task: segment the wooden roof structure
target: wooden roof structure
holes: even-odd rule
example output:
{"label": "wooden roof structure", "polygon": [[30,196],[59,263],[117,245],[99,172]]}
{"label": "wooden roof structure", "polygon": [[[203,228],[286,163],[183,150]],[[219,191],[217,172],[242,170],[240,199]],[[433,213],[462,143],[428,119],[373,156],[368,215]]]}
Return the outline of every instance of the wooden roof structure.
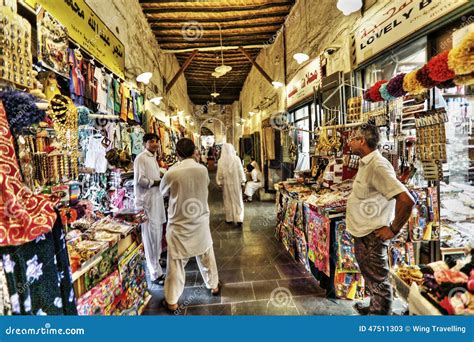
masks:
{"label": "wooden roof structure", "polygon": [[[184,74],[187,80],[189,98],[195,104],[205,104],[213,99],[210,94],[215,90],[221,94],[213,101],[219,104],[230,104],[238,99],[245,80],[252,67],[252,62],[239,49],[223,50],[224,64],[232,67],[232,71],[217,79],[210,75],[218,65],[222,65],[220,48],[210,52],[203,48],[221,47],[220,37],[222,33],[222,46],[247,47],[246,50],[252,59],[256,58],[263,45],[271,44],[275,35],[282,26],[296,0],[218,0],[198,1],[140,0],[141,7],[153,31],[162,50],[174,51],[181,67],[185,66]],[[193,49],[203,49],[196,54],[192,59]]]}

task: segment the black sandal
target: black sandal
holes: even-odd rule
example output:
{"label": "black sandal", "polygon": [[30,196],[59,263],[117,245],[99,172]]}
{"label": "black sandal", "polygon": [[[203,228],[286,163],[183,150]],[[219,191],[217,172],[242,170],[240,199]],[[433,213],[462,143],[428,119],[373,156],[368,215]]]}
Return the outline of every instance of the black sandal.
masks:
{"label": "black sandal", "polygon": [[164,284],[166,276],[163,273],[163,275],[152,281],[153,284],[161,286],[164,286]]}

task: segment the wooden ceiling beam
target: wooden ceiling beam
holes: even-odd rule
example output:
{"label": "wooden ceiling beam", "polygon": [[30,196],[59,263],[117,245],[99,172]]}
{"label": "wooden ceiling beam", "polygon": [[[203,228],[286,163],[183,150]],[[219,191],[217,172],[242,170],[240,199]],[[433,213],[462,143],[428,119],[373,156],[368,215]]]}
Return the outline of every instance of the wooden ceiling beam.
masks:
{"label": "wooden ceiling beam", "polygon": [[252,57],[244,48],[240,47],[239,49],[248,59],[269,83],[273,86],[273,81],[272,79],[265,71]]}
{"label": "wooden ceiling beam", "polygon": [[[250,22],[239,24],[235,24],[221,25],[222,32],[224,34],[226,30],[241,29],[251,29],[263,27],[266,28],[270,27],[279,28],[284,22],[284,18],[273,23],[268,22],[262,23],[254,23]],[[178,23],[174,26],[163,26],[158,23],[154,23],[150,25],[153,31],[164,32],[170,31],[181,30],[182,28],[182,23]],[[208,30],[208,28],[214,28],[217,26],[214,24],[207,26],[200,24],[204,30]]]}
{"label": "wooden ceiling beam", "polygon": [[[260,36],[265,36],[269,35],[270,37],[278,30],[269,28],[264,30],[257,30],[253,31],[248,29],[244,30],[240,30],[233,33],[227,32],[222,32],[222,36],[223,40],[235,37],[257,34]],[[158,39],[166,37],[174,38],[178,37],[182,39],[185,39],[190,40],[185,37],[185,33],[180,30],[175,30],[171,33],[162,31],[153,30],[153,32]],[[202,33],[201,37],[195,40],[204,38],[208,39],[215,38],[218,40],[220,39],[220,33],[215,31],[210,31],[204,30],[198,33]]]}
{"label": "wooden ceiling beam", "polygon": [[275,18],[275,20],[280,20],[288,15],[288,11],[278,11],[271,13],[263,13],[252,15],[247,15],[243,19],[241,15],[235,16],[228,16],[220,18],[205,18],[199,17],[163,18],[155,17],[151,14],[146,15],[147,19],[150,24],[155,22],[162,23],[181,23],[183,24],[187,22],[194,21],[198,22],[201,21],[204,23],[222,23],[241,20],[245,22],[249,22],[253,19],[264,18]]}
{"label": "wooden ceiling beam", "polygon": [[168,93],[171,89],[175,83],[181,75],[186,69],[192,61],[194,57],[198,54],[198,51],[196,49],[189,57],[186,61],[180,68],[168,85],[166,85],[166,87],[165,92]]}
{"label": "wooden ceiling beam", "polygon": [[[192,42],[192,44],[187,43],[183,43],[183,41],[178,42],[160,42],[158,39],[158,42],[161,48],[166,49],[173,49],[186,48],[190,47],[194,49],[196,49],[200,47],[205,47],[209,46],[211,42],[207,42],[205,41],[199,40],[199,42]],[[247,41],[246,43],[252,44],[253,45],[260,44],[263,42],[261,41]]]}
{"label": "wooden ceiling beam", "polygon": [[273,1],[268,3],[256,5],[225,6],[214,6],[210,7],[206,6],[196,6],[180,6],[172,7],[168,5],[164,6],[142,6],[142,9],[145,14],[161,13],[180,13],[193,12],[191,13],[204,12],[208,13],[211,12],[223,13],[230,12],[234,12],[251,11],[256,12],[270,10],[278,8],[283,8],[287,9],[293,5],[294,1],[290,0],[286,0],[282,1],[280,0],[278,1]]}
{"label": "wooden ceiling beam", "polygon": [[[192,47],[196,44],[206,44],[207,46],[221,43],[219,37],[211,38],[204,36],[201,38],[192,41],[186,40],[186,38],[182,36],[156,36],[157,40],[161,47],[162,44],[185,44]],[[270,35],[238,35],[240,36],[226,37],[221,38],[224,45],[232,45],[232,43],[243,43],[239,45],[263,44],[269,41],[272,36]]]}

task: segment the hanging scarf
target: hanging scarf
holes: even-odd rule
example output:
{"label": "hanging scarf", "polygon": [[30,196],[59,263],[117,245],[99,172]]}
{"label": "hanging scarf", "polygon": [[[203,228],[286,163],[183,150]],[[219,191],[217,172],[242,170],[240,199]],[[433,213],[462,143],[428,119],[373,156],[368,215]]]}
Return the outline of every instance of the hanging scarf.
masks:
{"label": "hanging scarf", "polygon": [[5,110],[0,100],[0,157],[1,161],[0,168],[0,246],[17,246],[31,241],[42,235],[51,231],[56,218],[56,214],[52,203],[46,195],[35,195],[26,187],[22,184],[22,180],[14,149],[13,139],[10,130]]}

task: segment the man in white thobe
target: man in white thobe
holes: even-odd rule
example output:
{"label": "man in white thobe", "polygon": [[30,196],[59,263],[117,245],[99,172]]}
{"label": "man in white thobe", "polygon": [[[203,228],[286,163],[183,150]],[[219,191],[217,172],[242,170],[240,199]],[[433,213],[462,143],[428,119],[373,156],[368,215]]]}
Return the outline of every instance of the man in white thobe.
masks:
{"label": "man in white thobe", "polygon": [[167,275],[164,288],[165,299],[163,303],[168,310],[175,311],[178,307],[178,301],[184,289],[185,281],[185,267],[190,257],[196,257],[198,266],[206,286],[214,296],[220,293],[217,268],[213,247],[213,243],[210,230],[208,198],[208,186],[210,181],[206,167],[197,163],[193,158],[195,146],[191,139],[183,138],[178,141],[176,147],[178,156],[182,161],[178,164],[173,166],[164,174],[160,187],[161,192],[164,197],[169,196],[168,221],[166,236],[168,246]]}
{"label": "man in white thobe", "polygon": [[159,137],[155,134],[148,133],[142,138],[146,149],[138,155],[134,162],[134,179],[135,207],[144,209],[148,219],[142,226],[142,239],[143,241],[147,266],[152,282],[159,285],[163,285],[165,277],[159,261],[161,256],[162,248],[163,222],[166,223],[166,215],[164,205],[163,198],[159,189],[160,181],[160,169],[155,155],[158,148]]}
{"label": "man in white thobe", "polygon": [[241,188],[244,183],[245,185],[245,175],[240,158],[236,154],[235,150],[232,144],[224,143],[222,147],[221,157],[218,162],[216,182],[222,188],[226,223],[237,223],[238,225],[242,225],[244,217],[244,210],[243,197]]}
{"label": "man in white thobe", "polygon": [[256,161],[252,161],[252,163],[246,168],[249,172],[250,178],[246,184],[244,193],[247,196],[246,201],[251,202],[252,198],[256,191],[258,191],[263,185],[262,179],[263,179],[262,175],[259,168],[258,164]]}

